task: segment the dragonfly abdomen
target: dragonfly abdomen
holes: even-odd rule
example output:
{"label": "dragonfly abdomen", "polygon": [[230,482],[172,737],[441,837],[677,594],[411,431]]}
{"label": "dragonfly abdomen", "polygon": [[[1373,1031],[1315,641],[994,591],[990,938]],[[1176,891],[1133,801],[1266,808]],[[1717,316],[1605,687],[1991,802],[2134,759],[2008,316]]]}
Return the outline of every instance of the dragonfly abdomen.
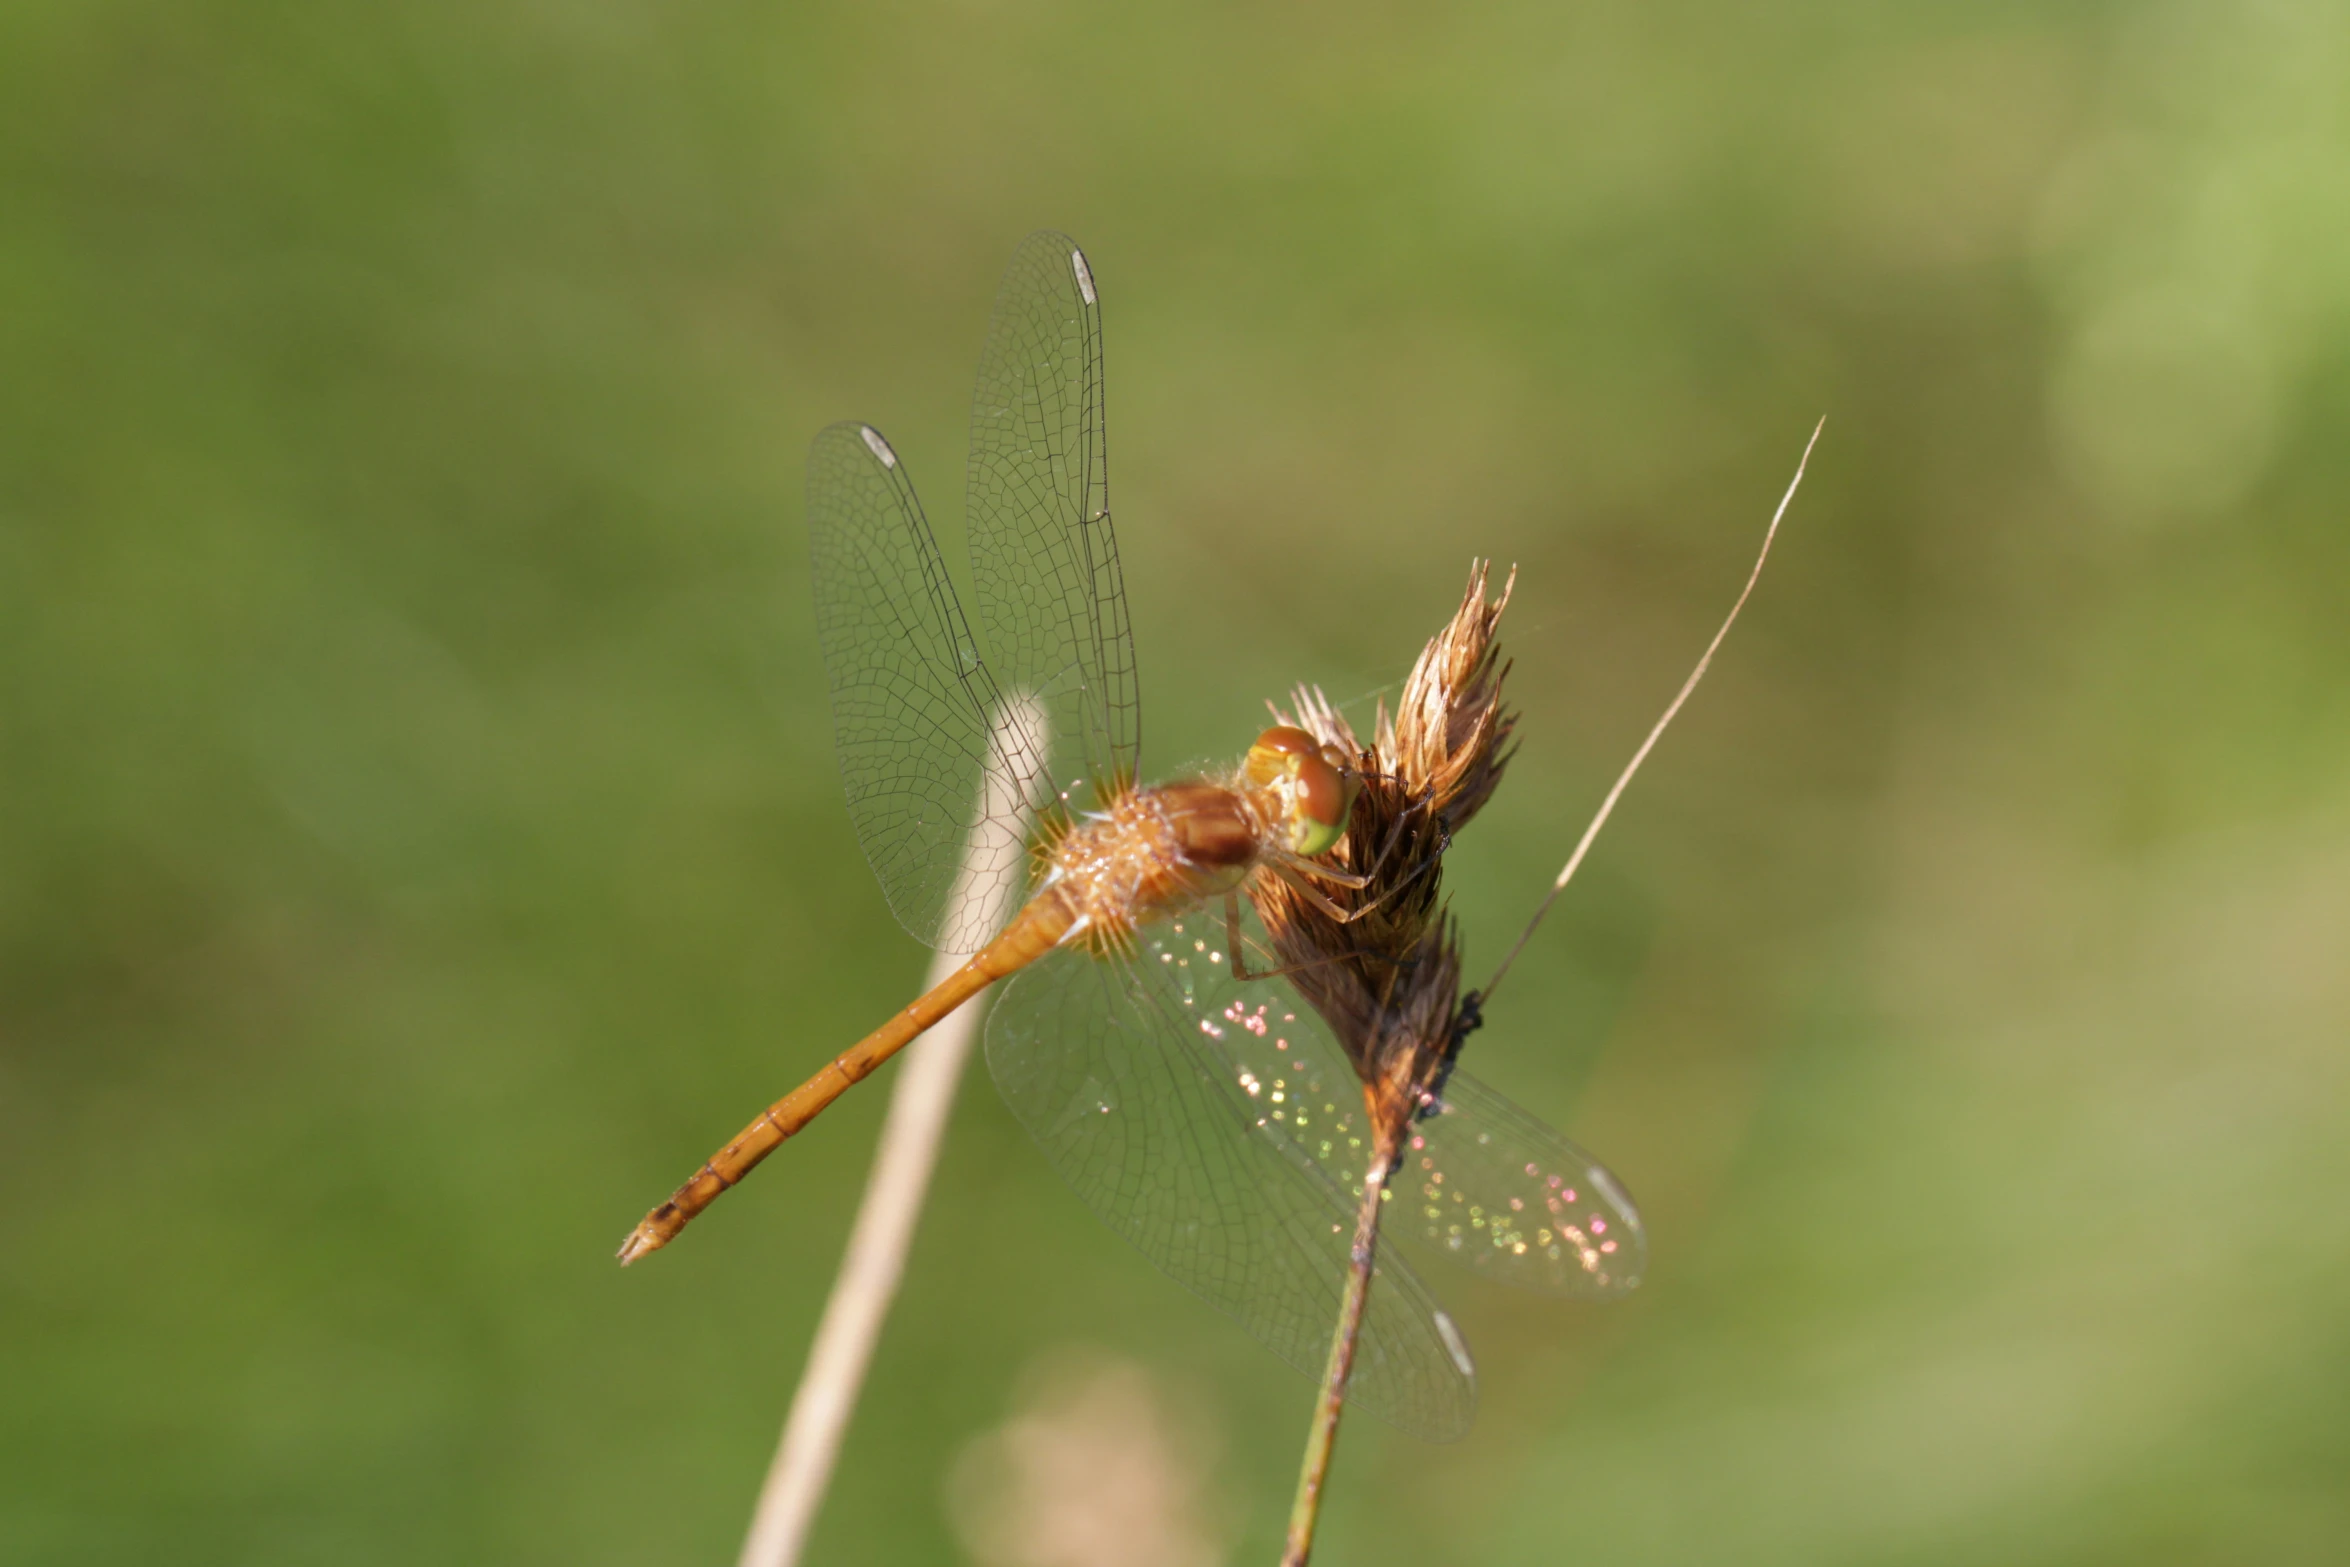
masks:
{"label": "dragonfly abdomen", "polygon": [[1047,891],[1030,901],[1003,932],[949,976],[771,1106],[727,1144],[636,1227],[617,1255],[624,1265],[665,1245],[705,1208],[848,1089],[995,980],[1009,976],[1052,951],[1067,935],[1075,917],[1067,900]]}
{"label": "dragonfly abdomen", "polygon": [[1277,793],[1206,780],[1191,780],[1118,793],[1103,811],[1067,829],[1047,850],[1048,869],[1037,890],[1004,931],[961,968],[777,1102],[723,1148],[636,1228],[619,1253],[624,1263],[664,1246],[707,1206],[855,1083],[994,980],[1007,977],[1067,942],[1081,942],[1101,954],[1129,948],[1138,924],[1193,908],[1238,887],[1265,856],[1282,805]]}

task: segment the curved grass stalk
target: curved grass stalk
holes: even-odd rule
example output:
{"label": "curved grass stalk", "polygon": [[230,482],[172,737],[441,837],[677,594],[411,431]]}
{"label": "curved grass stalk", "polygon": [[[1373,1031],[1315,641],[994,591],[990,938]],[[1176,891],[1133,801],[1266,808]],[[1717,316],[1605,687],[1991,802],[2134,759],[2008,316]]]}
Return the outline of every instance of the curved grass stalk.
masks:
{"label": "curved grass stalk", "polygon": [[[981,1020],[980,996],[974,996],[910,1047],[899,1071],[861,1204],[738,1561],[740,1567],[793,1567],[799,1560],[826,1490],[884,1320],[893,1301],[945,1131],[946,1119]],[[972,903],[993,898],[985,926],[999,926],[1009,914],[1011,889],[982,887],[978,867],[999,863],[1001,846],[991,833],[968,844],[962,873],[951,895],[953,926]],[[1032,699],[1012,702],[997,734],[1042,732],[1044,714]],[[935,986],[961,966],[967,955],[942,950],[935,956],[925,988]],[[981,785],[994,793],[1012,788],[1000,747]],[[982,821],[1013,818],[994,801]]]}

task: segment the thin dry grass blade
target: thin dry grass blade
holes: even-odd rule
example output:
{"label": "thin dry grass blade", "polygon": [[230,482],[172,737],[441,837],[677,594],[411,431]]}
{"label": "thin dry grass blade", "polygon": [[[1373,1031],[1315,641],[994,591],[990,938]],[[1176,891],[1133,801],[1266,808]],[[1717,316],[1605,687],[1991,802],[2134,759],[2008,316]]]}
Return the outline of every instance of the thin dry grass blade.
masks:
{"label": "thin dry grass blade", "polygon": [[[949,1110],[983,1013],[975,996],[905,1051],[864,1195],[739,1559],[739,1567],[790,1567],[799,1560],[824,1495],[876,1341],[898,1285],[941,1143]],[[981,889],[977,868],[1000,862],[1002,844],[992,837],[968,844],[963,871],[950,898],[949,927],[969,913],[983,915],[986,928],[999,927],[1009,915],[1009,888]],[[1001,795],[982,820],[1012,821],[1017,805],[999,757],[993,760],[982,787]],[[1032,701],[1012,706],[997,733],[1040,733],[1045,717]],[[958,969],[968,955],[940,951],[924,985],[932,988]],[[997,906],[981,910],[972,905],[991,896]],[[996,834],[1012,837],[1017,829],[998,824]]]}
{"label": "thin dry grass blade", "polygon": [[1779,526],[1802,481],[1811,454],[1826,423],[1823,417],[1807,442],[1794,475],[1769,524],[1750,575],[1723,622],[1684,683],[1614,783],[1548,892],[1487,985],[1477,995],[1480,1004],[1488,1000],[1560,893],[1566,888],[1631,780],[1702,679],[1759,580]]}

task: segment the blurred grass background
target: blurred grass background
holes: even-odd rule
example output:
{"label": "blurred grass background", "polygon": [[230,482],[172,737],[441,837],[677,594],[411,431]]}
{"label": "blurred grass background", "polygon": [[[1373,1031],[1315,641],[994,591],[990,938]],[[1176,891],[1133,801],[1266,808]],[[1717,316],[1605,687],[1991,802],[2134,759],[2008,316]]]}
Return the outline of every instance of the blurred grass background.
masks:
{"label": "blurred grass background", "polygon": [[[893,924],[846,828],[807,600],[799,486],[807,437],[843,415],[886,427],[954,537],[969,383],[999,267],[1029,227],[1069,228],[1104,283],[1113,450],[1155,771],[1236,752],[1293,680],[1351,697],[1396,680],[1478,553],[1521,567],[1506,632],[1526,740],[1512,780],[1451,861],[1471,951],[1496,955],[1725,606],[1814,418],[1830,427],[1759,598],[1473,1047],[1477,1068],[1623,1171],[1654,1227],[1651,1284],[1619,1308],[1564,1309],[1443,1277],[1484,1369],[1480,1426],[1446,1450],[1350,1425],[1323,1536],[1329,1562],[2278,1563],[2350,1559],[2350,961],[2350,227],[2350,21],[2318,0],[2086,5],[950,6],[24,2],[0,17],[0,1558],[50,1564],[730,1561],[842,1239],[883,1097],[859,1094],[652,1267],[612,1267],[624,1230],[752,1109],[903,1000],[926,958]],[[946,1476],[1016,1405],[1025,1367],[1086,1344],[1184,1389],[1219,1452],[1212,1487],[1234,1561],[1272,1558],[1310,1389],[1096,1226],[975,1077],[815,1546],[819,1561],[958,1561]]]}

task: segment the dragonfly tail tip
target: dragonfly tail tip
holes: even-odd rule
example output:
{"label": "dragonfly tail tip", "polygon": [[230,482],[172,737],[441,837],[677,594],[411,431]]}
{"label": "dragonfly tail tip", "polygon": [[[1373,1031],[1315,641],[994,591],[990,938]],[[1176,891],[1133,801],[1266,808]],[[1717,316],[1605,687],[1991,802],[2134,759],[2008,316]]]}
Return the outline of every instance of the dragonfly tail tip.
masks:
{"label": "dragonfly tail tip", "polygon": [[648,1221],[639,1225],[626,1240],[616,1254],[620,1264],[624,1267],[660,1248],[666,1243],[667,1237],[659,1234]]}

